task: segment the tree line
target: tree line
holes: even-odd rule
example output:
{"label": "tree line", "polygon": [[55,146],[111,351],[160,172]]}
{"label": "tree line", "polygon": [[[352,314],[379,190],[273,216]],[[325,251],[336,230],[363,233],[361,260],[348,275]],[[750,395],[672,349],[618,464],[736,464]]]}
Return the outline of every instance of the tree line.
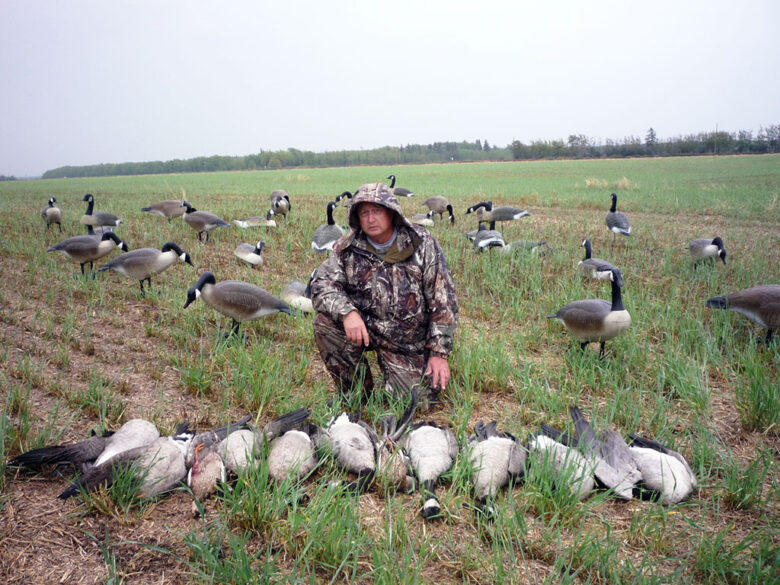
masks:
{"label": "tree line", "polygon": [[679,156],[683,155],[773,153],[780,152],[780,124],[761,128],[755,136],[752,131],[727,132],[723,131],[707,132],[659,140],[654,129],[650,127],[644,138],[630,136],[620,140],[608,140],[602,144],[582,134],[570,135],[567,140],[537,140],[526,144],[517,140],[504,147],[491,146],[486,140],[451,142],[437,142],[425,145],[387,146],[373,149],[320,152],[304,151],[293,148],[276,151],[265,151],[243,156],[215,156],[163,161],[114,163],[80,166],[65,166],[45,171],[42,178],[90,177],[128,175],[275,169],[302,167],[328,167],[428,163],[554,159],[563,158],[613,158],[647,156]]}

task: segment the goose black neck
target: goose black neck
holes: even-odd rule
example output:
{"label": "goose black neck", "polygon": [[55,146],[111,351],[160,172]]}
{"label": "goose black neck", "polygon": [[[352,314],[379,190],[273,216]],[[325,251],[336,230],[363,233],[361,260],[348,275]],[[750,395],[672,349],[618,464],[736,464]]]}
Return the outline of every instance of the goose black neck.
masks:
{"label": "goose black neck", "polygon": [[590,259],[591,259],[592,255],[592,249],[590,241],[586,239],[583,244],[585,248],[585,260]]}
{"label": "goose black neck", "polygon": [[610,209],[610,210],[613,214],[616,210],[617,196],[613,192],[612,197],[612,201]]}
{"label": "goose black neck", "polygon": [[87,204],[87,209],[85,213],[85,215],[92,215],[93,211],[94,203],[94,199],[90,197],[87,201],[88,205]]}
{"label": "goose black neck", "polygon": [[489,225],[489,229],[491,230],[495,230],[496,228],[496,221],[494,220],[492,220]]}
{"label": "goose black neck", "polygon": [[327,209],[327,224],[330,225],[335,225],[335,222],[333,216],[333,209],[335,206],[332,202],[328,204]]}
{"label": "goose black neck", "polygon": [[395,175],[391,175],[387,177],[391,180],[391,182],[389,186],[391,189],[394,188],[396,180],[396,179]]}
{"label": "goose black neck", "polygon": [[215,285],[216,281],[215,277],[212,272],[206,271],[208,272],[203,273],[197,282],[194,288],[201,290],[205,284],[210,284]]}
{"label": "goose black neck", "polygon": [[625,310],[622,300],[622,294],[621,287],[616,281],[612,281],[612,296],[611,303],[612,301],[611,311],[620,311]]}
{"label": "goose black neck", "polygon": [[102,242],[110,239],[114,241],[116,245],[120,245],[121,241],[117,235],[113,232],[104,232],[101,238]]}
{"label": "goose black neck", "polygon": [[183,251],[176,243],[171,241],[164,244],[160,251],[167,252],[172,250],[178,255],[182,255]]}

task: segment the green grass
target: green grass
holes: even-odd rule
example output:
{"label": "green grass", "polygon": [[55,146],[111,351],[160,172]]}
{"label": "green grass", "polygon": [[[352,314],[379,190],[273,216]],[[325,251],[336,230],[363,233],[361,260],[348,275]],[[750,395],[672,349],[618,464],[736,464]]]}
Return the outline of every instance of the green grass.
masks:
{"label": "green grass", "polygon": [[[444,518],[426,525],[420,517],[421,494],[345,494],[330,483],[344,476],[328,459],[304,485],[272,486],[263,463],[210,505],[210,520],[179,519],[186,556],[173,564],[199,583],[330,582],[422,583],[650,583],[769,582],[778,562],[778,469],[776,451],[780,405],[780,341],[767,348],[756,341],[766,333],[742,316],[704,307],[707,298],[762,283],[780,283],[780,156],[769,156],[433,165],[26,181],[0,183],[4,280],[0,286],[1,488],[0,515],[13,477],[3,462],[23,449],[85,436],[90,429],[145,415],[169,431],[183,416],[204,427],[249,413],[262,422],[300,406],[310,407],[314,421],[324,425],[338,409],[360,408],[371,423],[403,406],[378,394],[365,405],[338,398],[317,354],[309,316],[276,315],[243,324],[238,338],[222,339],[231,323],[200,301],[183,310],[187,290],[206,269],[223,279],[247,280],[277,294],[290,279],[303,281],[324,258],[309,249],[312,232],[325,221],[325,204],[341,191],[394,174],[418,196],[399,202],[408,214],[419,212],[426,196],[445,194],[455,208],[456,226],[446,221],[431,228],[444,250],[457,287],[461,321],[451,362],[453,378],[434,419],[450,425],[463,445],[477,420],[498,420],[500,427],[524,438],[542,422],[569,429],[568,405],[577,404],[601,427],[656,437],[686,455],[701,487],[686,503],[667,509],[657,502],[616,502],[600,494],[581,502],[556,487],[541,467],[495,499],[496,517],[490,522],[473,512],[469,466],[460,458],[438,487]],[[95,193],[96,209],[117,213],[125,222],[116,230],[132,249],[175,241],[191,255],[195,268],[179,263],[153,279],[153,292],[141,299],[137,282],[112,272],[82,279],[77,264],[44,250],[64,237],[79,234],[84,192]],[[634,321],[630,330],[607,344],[607,358],[600,361],[596,343],[583,350],[561,325],[544,317],[574,299],[609,298],[609,286],[581,278],[576,272],[583,237],[591,238],[594,254],[621,267],[625,279],[624,302]],[[291,193],[292,211],[276,230],[215,229],[208,244],[198,244],[195,232],[179,219],[170,223],[139,211],[143,205],[185,194],[193,205],[229,219],[266,213],[269,193],[280,187]],[[475,254],[463,234],[475,226],[465,207],[484,199],[529,208],[532,217],[499,227],[508,240],[548,240],[544,254]],[[139,508],[130,485],[115,502],[100,494],[87,498],[86,515],[132,523],[151,510]],[[730,263],[693,269],[685,246],[691,238],[722,235]],[[632,221],[634,237],[613,242],[603,223],[612,190]],[[232,255],[237,242],[266,241],[265,266],[253,271]],[[53,194],[63,209],[66,235],[45,231],[38,212]],[[102,539],[96,557],[116,580],[125,564],[112,550],[118,538]],[[166,563],[151,547],[138,563]],[[339,207],[335,219],[346,224],[345,208]],[[309,503],[296,503],[304,490]]]}

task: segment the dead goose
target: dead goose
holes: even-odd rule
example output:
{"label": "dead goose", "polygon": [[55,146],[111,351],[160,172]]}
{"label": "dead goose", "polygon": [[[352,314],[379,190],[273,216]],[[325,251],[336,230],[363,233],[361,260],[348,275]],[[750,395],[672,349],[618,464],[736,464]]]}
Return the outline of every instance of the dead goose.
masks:
{"label": "dead goose", "polygon": [[624,213],[616,210],[617,200],[617,195],[613,192],[610,197],[612,201],[610,209],[606,215],[605,220],[606,225],[611,232],[613,232],[613,244],[615,235],[620,234],[626,236],[631,236],[631,227],[628,218]]}
{"label": "dead goose", "polygon": [[446,197],[440,195],[428,198],[422,205],[426,206],[432,211],[439,214],[441,219],[443,219],[443,212],[448,212],[451,223],[455,224],[455,219],[452,205],[449,202]]}
{"label": "dead goose", "polygon": [[289,196],[287,192],[283,190],[274,190],[271,194],[271,208],[276,215],[282,215],[286,218],[287,213],[291,210],[291,204]]}
{"label": "dead goose", "polygon": [[780,285],[760,285],[723,296],[710,298],[706,302],[706,307],[728,310],[739,313],[763,327],[767,328],[766,343],[771,343],[774,330],[780,327]]}
{"label": "dead goose", "polygon": [[579,261],[577,266],[585,275],[597,280],[604,280],[611,279],[612,275],[612,270],[617,267],[599,258],[592,257],[592,249],[590,240],[586,238],[582,242],[581,246],[585,248],[585,256],[583,260]]}
{"label": "dead goose", "polygon": [[393,193],[397,197],[413,197],[414,193],[408,189],[401,187],[395,187],[396,179],[395,174],[392,174],[387,177],[391,182],[389,186]]}
{"label": "dead goose", "polygon": [[530,466],[539,467],[553,473],[556,487],[561,490],[565,485],[577,499],[582,500],[593,490],[595,483],[593,476],[593,464],[589,462],[575,449],[567,446],[554,437],[561,438],[562,432],[542,424],[542,432],[534,434],[528,444],[528,462]]}
{"label": "dead goose", "polygon": [[174,242],[166,242],[161,249],[151,248],[142,248],[127,252],[115,258],[99,268],[98,272],[112,270],[129,277],[139,280],[142,297],[145,293],[143,284],[145,279],[151,289],[151,276],[159,274],[175,263],[177,259],[193,266],[190,256]]}
{"label": "dead goose", "polygon": [[447,427],[441,427],[433,422],[422,422],[414,425],[409,433],[401,440],[401,444],[409,456],[412,468],[420,484],[425,498],[422,510],[422,515],[426,520],[441,515],[441,505],[435,494],[435,489],[439,476],[450,469],[459,451],[458,444],[452,430]]}
{"label": "dead goose", "polygon": [[241,243],[234,249],[234,255],[251,265],[253,268],[256,267],[262,266],[264,262],[262,252],[265,246],[265,241],[260,241],[254,246],[247,243]]}
{"label": "dead goose", "polygon": [[655,441],[630,434],[632,441],[629,449],[641,473],[642,483],[645,488],[657,494],[662,504],[666,505],[678,503],[690,496],[697,484],[696,478],[684,457],[679,453]]}
{"label": "dead goose", "polygon": [[61,233],[63,232],[62,225],[62,209],[55,205],[56,201],[55,196],[48,199],[48,205],[41,210],[41,215],[46,224],[46,228],[47,232],[51,224],[57,224]]}
{"label": "dead goose", "polygon": [[591,342],[600,341],[600,358],[604,355],[606,341],[612,339],[629,328],[631,324],[631,316],[623,305],[621,290],[623,280],[619,269],[615,268],[611,272],[612,296],[611,302],[600,299],[591,299],[574,301],[559,309],[556,313],[546,316],[550,319],[556,319],[560,322],[580,341],[580,345],[583,350]]}
{"label": "dead goose", "polygon": [[523,475],[527,454],[523,445],[511,434],[497,431],[497,421],[491,421],[486,425],[481,420],[475,425],[474,434],[468,438],[468,459],[473,469],[471,477],[477,502],[477,507],[487,515],[492,517],[493,509],[488,505],[488,501],[495,497],[499,489],[503,487],[513,480]]}
{"label": "dead goose", "polygon": [[695,269],[699,262],[708,259],[713,263],[719,257],[725,265],[727,256],[722,239],[719,236],[712,239],[704,238],[698,238],[691,241],[688,246],[690,254],[694,260],[694,267]]}
{"label": "dead goose", "polygon": [[270,208],[265,217],[256,216],[232,220],[232,223],[236,226],[240,228],[264,227],[269,228],[277,227],[276,222],[272,218],[276,213]]}
{"label": "dead goose", "polygon": [[154,203],[149,206],[141,208],[141,211],[160,216],[166,218],[170,223],[173,218],[181,217],[184,214],[186,209],[181,200],[167,200],[158,203]]}
{"label": "dead goose", "polygon": [[314,470],[318,462],[315,439],[313,439],[320,431],[317,427],[308,423],[300,424],[300,429],[290,429],[271,442],[267,458],[268,464],[269,476],[277,482],[290,481],[295,481],[306,477]]}
{"label": "dead goose", "polygon": [[60,251],[80,264],[82,274],[84,274],[84,266],[89,262],[90,270],[94,270],[94,261],[104,257],[116,248],[126,252],[128,248],[127,244],[119,239],[115,233],[111,232],[106,232],[101,237],[89,235],[75,236],[62,241],[55,245],[48,248],[46,252]]}
{"label": "dead goose", "polygon": [[314,250],[319,253],[323,253],[327,251],[332,251],[334,244],[345,232],[341,226],[336,225],[333,215],[333,211],[338,204],[334,201],[330,201],[327,205],[326,209],[327,223],[319,226],[315,231],[311,245]]}
{"label": "dead goose", "polygon": [[528,211],[523,209],[506,206],[493,206],[492,201],[487,201],[478,204],[469,208],[466,213],[476,213],[478,222],[509,221],[519,220],[530,215]]}
{"label": "dead goose", "polygon": [[212,430],[204,431],[196,434],[190,444],[187,452],[185,456],[185,463],[189,469],[194,464],[195,456],[195,450],[201,443],[206,451],[217,445],[229,435],[230,433],[249,428],[248,424],[252,417],[248,415],[237,421],[228,423]]}
{"label": "dead goose", "polygon": [[436,212],[432,210],[425,214],[414,214],[408,219],[411,223],[425,227],[430,227],[434,225],[434,221],[433,218]]}
{"label": "dead goose", "polygon": [[182,205],[186,208],[182,218],[187,224],[198,232],[198,240],[202,241],[202,234],[206,234],[205,242],[209,241],[209,232],[214,229],[220,227],[227,227],[231,226],[214,213],[203,211],[198,211],[187,202],[183,200]]}
{"label": "dead goose", "polygon": [[206,447],[202,442],[194,449],[194,461],[187,474],[187,484],[193,494],[192,511],[195,517],[200,516],[200,505],[208,497],[217,491],[219,483],[225,483],[227,479],[226,467],[221,457],[216,451],[216,446]]}
{"label": "dead goose", "polygon": [[220,313],[233,319],[232,333],[237,335],[240,323],[278,312],[294,314],[288,305],[267,291],[253,284],[241,281],[229,280],[217,283],[213,274],[207,271],[199,279],[196,284],[188,290],[187,300],[184,306],[185,309],[194,301],[202,296],[205,303]]}
{"label": "dead goose", "polygon": [[94,205],[94,196],[88,192],[81,200],[87,202],[87,208],[79,223],[94,226],[92,227],[109,226],[119,226],[122,222],[118,216],[107,212],[93,211]]}

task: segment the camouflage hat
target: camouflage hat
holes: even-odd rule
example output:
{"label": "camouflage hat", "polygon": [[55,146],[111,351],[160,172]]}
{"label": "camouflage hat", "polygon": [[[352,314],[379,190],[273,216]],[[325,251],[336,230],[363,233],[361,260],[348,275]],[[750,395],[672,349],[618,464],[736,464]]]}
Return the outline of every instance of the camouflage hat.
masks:
{"label": "camouflage hat", "polygon": [[402,210],[397,199],[390,188],[385,183],[371,183],[360,186],[350,201],[348,216],[349,218],[349,226],[357,232],[360,227],[357,211],[361,203],[371,203],[383,206],[394,212],[394,223],[396,226],[401,225],[411,225],[405,218]]}

